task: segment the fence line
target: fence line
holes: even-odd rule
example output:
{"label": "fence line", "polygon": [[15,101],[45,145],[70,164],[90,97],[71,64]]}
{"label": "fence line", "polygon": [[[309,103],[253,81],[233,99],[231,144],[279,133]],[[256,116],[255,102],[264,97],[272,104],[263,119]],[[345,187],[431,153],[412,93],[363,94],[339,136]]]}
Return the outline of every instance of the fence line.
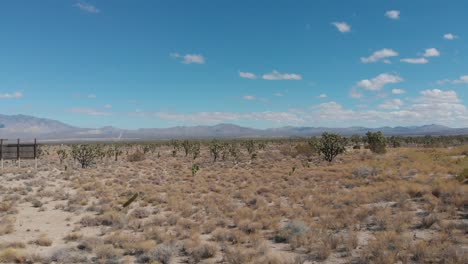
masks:
{"label": "fence line", "polygon": [[0,139],[0,166],[3,171],[4,165],[4,160],[16,160],[19,168],[21,165],[21,159],[35,159],[35,169],[37,169],[37,159],[38,157],[37,152],[38,150],[37,145],[37,141],[38,140],[34,139],[34,143],[21,143],[19,138],[16,143],[11,143],[5,144],[3,143],[9,140],[4,139]]}

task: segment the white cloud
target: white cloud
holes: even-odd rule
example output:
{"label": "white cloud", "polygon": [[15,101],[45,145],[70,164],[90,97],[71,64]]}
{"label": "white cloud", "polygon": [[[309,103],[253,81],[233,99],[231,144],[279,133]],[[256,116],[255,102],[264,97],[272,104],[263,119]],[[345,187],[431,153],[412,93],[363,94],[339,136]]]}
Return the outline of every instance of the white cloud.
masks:
{"label": "white cloud", "polygon": [[298,74],[290,73],[279,73],[278,71],[274,70],[271,73],[265,74],[261,77],[264,79],[267,80],[302,80],[302,76]]}
{"label": "white cloud", "polygon": [[94,99],[98,97],[94,94],[89,94],[85,97],[92,99]]}
{"label": "white cloud", "polygon": [[351,26],[345,22],[333,22],[332,25],[334,25],[339,31],[343,33],[350,32],[351,30]]}
{"label": "white cloud", "polygon": [[430,61],[425,58],[406,58],[399,60],[402,62],[413,64],[426,64]]}
{"label": "white cloud", "polygon": [[328,96],[327,95],[322,93],[323,94],[321,94],[318,96],[316,97],[321,98],[327,98]]}
{"label": "white cloud", "polygon": [[403,89],[392,89],[392,94],[403,94],[407,92]]}
{"label": "white cloud", "polygon": [[453,40],[458,38],[458,36],[451,33],[446,33],[448,34],[444,34],[443,38],[449,40]]}
{"label": "white cloud", "polygon": [[244,98],[242,99],[249,100],[256,100],[256,97],[252,95],[246,95],[242,97]]}
{"label": "white cloud", "polygon": [[420,125],[436,123],[439,124],[459,127],[468,126],[468,111],[466,107],[460,100],[455,91],[446,91],[435,89],[421,91],[419,97],[407,100],[406,103],[399,99],[387,100],[375,109],[371,109],[364,105],[357,105],[355,110],[347,108],[336,102],[332,101],[315,105],[302,109],[293,109],[278,112],[270,111],[244,113],[236,112],[206,112],[184,113],[146,112],[132,113],[135,115],[152,117],[184,123],[199,124],[212,124],[225,122],[254,121],[262,121],[274,123],[280,125],[298,125],[337,126],[342,127],[356,125],[371,126],[373,127],[383,125]]}
{"label": "white cloud", "polygon": [[424,54],[422,55],[425,57],[436,57],[440,56],[440,52],[435,48],[428,48],[430,49],[426,49]]}
{"label": "white cloud", "polygon": [[453,81],[454,84],[463,84],[468,83],[468,75],[463,75],[465,76],[462,76],[458,79]]}
{"label": "white cloud", "polygon": [[205,64],[205,59],[203,55],[199,54],[190,54],[182,55],[178,53],[170,53],[170,56],[174,58],[181,58],[184,60],[180,61],[185,64],[191,64],[195,63],[196,64]]}
{"label": "white cloud", "polygon": [[380,109],[389,110],[396,110],[400,109],[400,107],[404,105],[403,101],[399,99],[391,99],[393,100],[388,100],[378,106]]}
{"label": "white cloud", "polygon": [[396,10],[390,10],[391,11],[387,11],[385,14],[385,16],[386,16],[391,19],[395,19],[395,20],[400,18],[400,11]]}
{"label": "white cloud", "polygon": [[446,79],[437,81],[437,82],[439,85],[443,85],[448,83],[455,84],[464,84],[468,83],[468,75],[462,75],[464,76],[460,76],[458,79],[454,80]]}
{"label": "white cloud", "polygon": [[246,72],[239,72],[240,77],[250,79],[256,79],[257,77],[254,73]]}
{"label": "white cloud", "polygon": [[384,49],[374,52],[371,56],[367,57],[361,57],[361,61],[364,63],[369,63],[376,62],[382,60],[384,60],[384,62],[389,63],[389,61],[384,59],[391,57],[397,56],[399,55],[398,52],[395,51],[391,49],[384,48]]}
{"label": "white cloud", "polygon": [[107,105],[102,106],[107,109],[111,109],[113,106],[110,104],[105,104]]}
{"label": "white cloud", "polygon": [[430,104],[443,103],[458,103],[460,100],[457,95],[455,91],[451,90],[447,91],[445,91],[438,89],[434,89],[430,90],[425,90],[420,92],[421,96],[422,97],[416,99],[415,101],[422,103]]}
{"label": "white cloud", "polygon": [[404,80],[402,78],[397,75],[390,74],[386,73],[383,73],[372,79],[366,79],[362,80],[357,83],[357,87],[360,87],[366,89],[366,90],[375,91],[382,89],[386,84],[397,83],[401,82]]}
{"label": "white cloud", "polygon": [[83,2],[79,2],[74,5],[74,6],[82,11],[89,13],[95,14],[100,13],[100,10],[93,5],[92,5],[88,3]]}
{"label": "white cloud", "polygon": [[97,109],[89,108],[72,108],[71,107],[70,112],[75,113],[84,114],[94,116],[107,116],[112,115],[112,113],[98,110]]}
{"label": "white cloud", "polygon": [[0,99],[18,99],[23,97],[23,93],[21,92],[16,92],[14,93],[0,93]]}
{"label": "white cloud", "polygon": [[274,96],[281,97],[285,96],[284,95],[283,93],[275,93]]}

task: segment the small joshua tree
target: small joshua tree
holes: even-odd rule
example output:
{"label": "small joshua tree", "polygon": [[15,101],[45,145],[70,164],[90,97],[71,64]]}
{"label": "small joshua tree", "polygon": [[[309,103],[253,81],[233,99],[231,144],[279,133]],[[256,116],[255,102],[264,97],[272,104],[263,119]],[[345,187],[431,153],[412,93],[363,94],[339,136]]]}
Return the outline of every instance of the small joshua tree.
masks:
{"label": "small joshua tree", "polygon": [[198,172],[200,168],[198,164],[193,164],[191,170],[192,172],[192,176],[195,176],[197,172]]}
{"label": "small joshua tree", "polygon": [[386,139],[381,131],[375,132],[370,132],[370,131],[366,133],[366,141],[369,145],[370,150],[375,153],[380,154],[386,153],[386,144],[387,140]]}
{"label": "small joshua tree", "polygon": [[97,145],[85,144],[82,144],[78,145],[73,145],[71,154],[74,159],[75,160],[79,162],[82,168],[86,168],[92,165],[101,154],[101,150],[100,149]]}
{"label": "small joshua tree", "polygon": [[210,144],[210,152],[213,157],[213,162],[216,162],[219,157],[220,153],[222,149],[222,146],[217,140],[213,140]]}
{"label": "small joshua tree", "polygon": [[57,154],[59,158],[60,162],[60,164],[63,164],[63,162],[68,156],[68,152],[64,149],[59,149],[58,151],[57,149]]}
{"label": "small joshua tree", "polygon": [[319,150],[322,155],[323,155],[325,160],[329,162],[332,162],[335,158],[338,155],[344,152],[345,151],[346,139],[340,135],[337,134],[324,132],[320,140],[320,145]]}
{"label": "small joshua tree", "polygon": [[234,158],[234,162],[237,163],[239,161],[240,151],[237,144],[233,142],[234,143],[232,143],[228,146],[229,150],[229,154]]}
{"label": "small joshua tree", "polygon": [[192,155],[194,161],[200,154],[200,143],[196,142],[196,143],[191,144],[190,151],[189,151]]}
{"label": "small joshua tree", "polygon": [[251,155],[254,153],[255,149],[255,144],[254,140],[248,140],[243,143],[245,144],[243,144],[250,156]]}
{"label": "small joshua tree", "polygon": [[183,148],[185,152],[185,156],[187,157],[190,152],[192,146],[190,145],[192,145],[188,140],[184,140],[181,145],[182,145]]}

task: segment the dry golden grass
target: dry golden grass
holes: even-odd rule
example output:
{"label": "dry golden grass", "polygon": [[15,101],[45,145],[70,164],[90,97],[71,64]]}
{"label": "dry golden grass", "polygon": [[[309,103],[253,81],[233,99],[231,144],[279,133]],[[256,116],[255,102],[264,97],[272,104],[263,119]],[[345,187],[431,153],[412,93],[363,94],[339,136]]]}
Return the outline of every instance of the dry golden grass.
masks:
{"label": "dry golden grass", "polygon": [[[407,148],[389,149],[384,155],[375,155],[364,149],[349,150],[330,164],[317,158],[294,154],[294,143],[268,143],[266,150],[257,150],[255,160],[242,148],[240,157],[213,162],[206,146],[202,145],[201,155],[195,161],[201,169],[193,176],[191,171],[194,161],[179,151],[174,158],[172,146],[159,146],[136,160],[131,155],[142,152],[142,148],[135,145],[127,146],[129,158],[124,154],[117,162],[107,156],[99,160],[96,167],[81,169],[69,159],[65,172],[56,155],[44,156],[38,173],[32,173],[25,168],[18,169],[7,167],[0,182],[0,260],[14,262],[26,262],[23,252],[37,252],[37,247],[51,248],[42,258],[59,262],[89,262],[93,259],[99,263],[121,262],[136,263],[377,263],[467,263],[467,185],[456,178],[468,165],[467,146],[451,148]],[[26,245],[5,242],[18,241],[17,237],[42,228],[39,213],[64,216],[70,228],[63,234],[47,234]],[[26,232],[15,218],[25,210],[34,210],[38,213],[37,226]],[[126,208],[121,207],[133,194],[138,194],[137,199]],[[55,146],[50,146],[52,154]]]}

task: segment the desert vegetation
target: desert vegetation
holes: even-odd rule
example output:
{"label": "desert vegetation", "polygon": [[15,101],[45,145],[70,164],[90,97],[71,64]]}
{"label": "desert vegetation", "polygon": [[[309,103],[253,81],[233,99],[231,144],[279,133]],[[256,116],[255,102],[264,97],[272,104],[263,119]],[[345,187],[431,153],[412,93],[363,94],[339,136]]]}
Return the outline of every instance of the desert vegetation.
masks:
{"label": "desert vegetation", "polygon": [[347,137],[326,133],[320,137],[297,139],[195,140],[177,140],[153,142],[52,145],[42,145],[38,171],[24,161],[20,169],[8,162],[0,176],[0,263],[7,263],[309,263],[467,263],[468,197],[468,136],[426,137],[386,137],[380,132],[370,132],[364,136]]}

